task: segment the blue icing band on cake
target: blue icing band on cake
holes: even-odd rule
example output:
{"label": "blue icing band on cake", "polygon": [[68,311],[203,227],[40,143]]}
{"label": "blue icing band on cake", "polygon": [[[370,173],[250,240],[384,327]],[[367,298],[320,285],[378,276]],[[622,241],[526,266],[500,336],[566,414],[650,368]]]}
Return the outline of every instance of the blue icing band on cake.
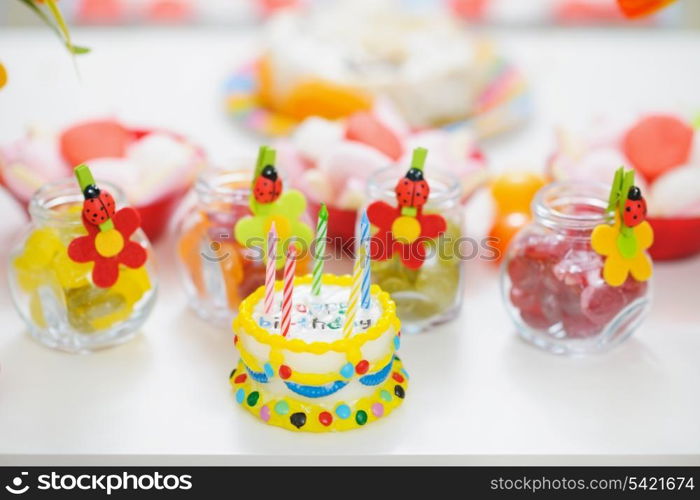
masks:
{"label": "blue icing band on cake", "polygon": [[318,398],[327,396],[333,394],[347,385],[347,382],[341,381],[336,381],[324,385],[318,386],[301,385],[291,382],[285,382],[286,386],[292,391],[299,395],[311,398]]}
{"label": "blue icing band on cake", "polygon": [[262,372],[257,372],[253,371],[247,366],[246,365],[246,370],[252,379],[260,383],[266,383],[270,382],[266,374]]}
{"label": "blue icing band on cake", "polygon": [[381,370],[372,374],[368,374],[364,376],[359,379],[360,383],[367,386],[374,386],[379,384],[383,382],[388,376],[390,372],[393,365],[393,359]]}

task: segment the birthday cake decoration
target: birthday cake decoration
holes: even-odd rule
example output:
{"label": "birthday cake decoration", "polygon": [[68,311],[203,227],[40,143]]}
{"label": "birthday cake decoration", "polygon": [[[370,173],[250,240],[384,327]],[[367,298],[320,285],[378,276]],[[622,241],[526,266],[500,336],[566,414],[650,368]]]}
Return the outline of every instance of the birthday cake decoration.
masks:
{"label": "birthday cake decoration", "polygon": [[406,394],[408,377],[396,352],[400,346],[400,325],[392,299],[376,285],[369,286],[369,220],[362,216],[362,236],[352,276],[337,276],[323,273],[327,212],[322,206],[318,219],[315,258],[312,275],[294,277],[295,265],[299,250],[295,244],[289,245],[284,262],[283,280],[274,281],[275,259],[277,252],[276,231],[274,223],[268,236],[267,282],[243,301],[233,325],[234,341],[241,360],[229,377],[236,401],[266,423],[297,431],[322,432],[355,429],[384,417],[400,405]]}

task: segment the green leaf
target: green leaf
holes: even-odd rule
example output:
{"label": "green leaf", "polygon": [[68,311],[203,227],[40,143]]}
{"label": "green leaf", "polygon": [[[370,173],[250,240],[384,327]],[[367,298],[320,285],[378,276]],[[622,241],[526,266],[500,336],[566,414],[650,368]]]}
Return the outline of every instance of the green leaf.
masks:
{"label": "green leaf", "polygon": [[72,46],[71,39],[69,30],[61,12],[54,0],[45,0],[46,4],[47,5],[55,20],[58,28],[64,36],[67,45],[71,50]]}
{"label": "green leaf", "polygon": [[55,32],[57,36],[63,40],[63,37],[59,29],[53,23],[43,10],[38,7],[32,0],[19,0],[22,2],[31,10],[51,29]]}
{"label": "green leaf", "polygon": [[73,45],[71,41],[67,26],[63,17],[54,2],[47,2],[55,19],[57,24],[32,0],[19,0],[23,3],[39,17],[61,40],[64,44],[69,52],[74,55],[79,55],[89,53],[90,49],[86,47],[78,46]]}
{"label": "green leaf", "polygon": [[90,53],[91,51],[90,47],[85,47],[73,45],[74,46],[68,47],[71,52],[76,55],[80,55]]}

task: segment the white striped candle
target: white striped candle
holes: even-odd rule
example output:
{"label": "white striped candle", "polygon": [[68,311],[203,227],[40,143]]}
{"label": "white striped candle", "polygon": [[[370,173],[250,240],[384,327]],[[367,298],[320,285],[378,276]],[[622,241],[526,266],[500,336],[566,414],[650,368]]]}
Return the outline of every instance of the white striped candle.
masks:
{"label": "white striped candle", "polygon": [[276,263],[277,234],[274,222],[273,222],[268,233],[267,250],[267,261],[265,287],[264,312],[267,316],[272,313],[275,291]]}

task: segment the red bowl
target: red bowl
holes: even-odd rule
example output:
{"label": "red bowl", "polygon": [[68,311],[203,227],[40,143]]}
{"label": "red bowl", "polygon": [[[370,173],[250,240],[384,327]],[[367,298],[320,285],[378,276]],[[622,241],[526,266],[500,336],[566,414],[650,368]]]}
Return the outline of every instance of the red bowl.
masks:
{"label": "red bowl", "polygon": [[[327,230],[327,236],[334,242],[337,238],[341,243],[351,240],[355,235],[355,230],[357,218],[357,211],[353,210],[343,209],[338,208],[327,205],[329,214]],[[313,215],[312,219],[314,219],[320,208],[320,204],[312,200],[309,200],[309,206]]]}
{"label": "red bowl", "polygon": [[[196,175],[193,173],[191,182],[186,183],[180,187],[165,192],[157,198],[152,200],[146,204],[134,205],[141,215],[142,228],[151,241],[157,240],[168,226],[169,221],[182,199],[190,189]],[[166,130],[158,129],[126,128],[134,141],[138,140],[152,133],[158,132],[167,134],[179,141],[187,141],[183,136]],[[29,201],[26,197],[12,190],[6,185],[7,190],[27,210]],[[197,167],[205,162],[205,155],[202,149],[195,146],[195,156],[193,160]],[[98,122],[102,120],[91,120],[67,127],[69,129],[93,122]],[[65,175],[70,175],[70,168],[68,168]]]}
{"label": "red bowl", "polygon": [[700,217],[690,217],[686,218],[678,217],[648,217],[647,219],[654,230],[654,243],[650,249],[651,256],[656,260],[673,260],[685,258],[692,256],[700,252]]}

